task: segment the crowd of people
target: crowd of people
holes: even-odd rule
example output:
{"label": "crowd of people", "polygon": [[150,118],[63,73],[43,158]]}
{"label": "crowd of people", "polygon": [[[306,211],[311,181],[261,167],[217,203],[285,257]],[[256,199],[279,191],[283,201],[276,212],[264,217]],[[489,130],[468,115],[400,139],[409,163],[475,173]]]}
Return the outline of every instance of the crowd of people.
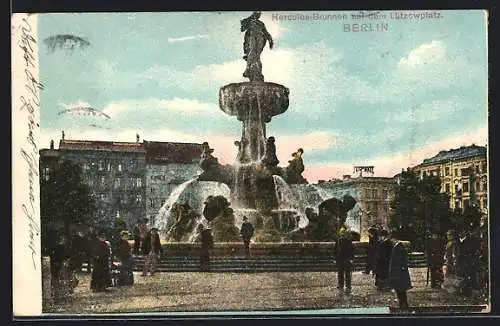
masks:
{"label": "crowd of people", "polygon": [[[445,240],[436,232],[431,233],[426,242],[427,272],[426,284],[435,289],[440,289],[466,296],[471,296],[473,289],[480,290],[487,286],[487,264],[483,261],[487,254],[484,241],[471,230],[464,231],[461,238],[455,230],[448,230]],[[369,239],[367,253],[367,263],[364,273],[375,277],[374,284],[379,291],[395,291],[401,308],[408,308],[407,291],[412,288],[412,285],[408,268],[408,249],[405,244],[397,239],[397,235],[392,234],[380,227],[370,227],[369,232]],[[339,289],[345,288],[348,293],[351,289],[350,276],[346,275],[346,265],[348,275],[352,269],[345,262],[351,260],[354,256],[352,244],[345,244],[342,228],[339,238],[336,244],[336,249]]]}
{"label": "crowd of people", "polygon": [[[383,229],[379,230],[372,228],[369,231],[369,242],[368,246],[366,274],[373,274],[375,278],[375,285],[379,291],[387,291],[394,290],[397,296],[400,308],[407,310],[408,306],[407,291],[412,288],[409,270],[408,250],[403,242],[399,241],[394,235],[390,235],[388,231]],[[337,271],[338,289],[343,292],[347,293],[351,293],[352,283],[351,277],[354,267],[354,261],[355,249],[352,237],[352,233],[347,231],[345,227],[341,227],[336,241],[334,247],[334,252]]]}
{"label": "crowd of people", "polygon": [[[145,261],[142,276],[154,275],[159,260],[162,255],[162,246],[157,228],[147,228],[148,219],[144,219],[134,227],[133,246],[128,242],[131,237],[128,231],[121,231],[121,238],[113,247],[103,231],[78,232],[71,238],[65,235],[60,235],[57,242],[50,251],[51,273],[53,292],[56,298],[72,293],[79,282],[75,272],[81,272],[86,262],[86,272],[91,274],[90,289],[95,292],[104,291],[111,286],[125,286],[134,284],[132,253],[145,256]],[[446,239],[442,239],[438,233],[432,233],[426,241],[427,271],[427,284],[434,289],[442,289],[467,296],[471,295],[473,290],[485,288],[489,273],[482,268],[487,252],[483,240],[471,231],[464,232],[461,237],[453,229],[446,233]],[[381,292],[394,290],[397,296],[400,308],[408,308],[407,292],[412,286],[409,270],[409,258],[407,244],[399,240],[397,236],[380,227],[372,227],[368,230],[369,236],[365,274],[374,276],[374,286]],[[352,233],[343,226],[339,231],[334,247],[334,252],[337,271],[337,287],[341,292],[350,293],[352,288],[352,273],[354,269],[355,248]],[[214,246],[214,240],[210,227],[200,223],[197,228],[196,242],[200,244],[200,271],[210,271],[210,254]],[[240,231],[246,255],[250,256],[250,242],[254,232],[253,226],[245,216]]]}
{"label": "crowd of people", "polygon": [[[154,275],[159,261],[162,255],[162,247],[157,227],[148,228],[148,219],[143,219],[135,227],[132,235],[125,230],[121,232],[118,241],[109,242],[106,232],[91,229],[87,232],[79,231],[72,238],[63,233],[58,235],[56,243],[49,248],[51,279],[52,292],[55,299],[62,298],[72,293],[79,283],[77,274],[83,272],[91,273],[90,289],[94,292],[101,292],[113,286],[127,286],[135,284],[133,272],[134,262],[132,254],[145,256],[145,261],[142,276]],[[199,223],[196,241],[200,244],[200,269],[207,272],[210,268],[210,254],[214,244],[211,228]],[[247,221],[242,237],[249,253],[248,245],[253,232],[253,227]],[[129,241],[132,237],[133,241],[132,247]]]}

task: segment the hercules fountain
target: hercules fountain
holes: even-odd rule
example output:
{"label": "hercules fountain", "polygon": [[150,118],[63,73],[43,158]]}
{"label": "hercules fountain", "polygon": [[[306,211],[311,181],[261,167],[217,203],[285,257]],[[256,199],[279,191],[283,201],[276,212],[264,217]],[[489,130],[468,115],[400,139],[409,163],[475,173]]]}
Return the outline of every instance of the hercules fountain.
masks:
{"label": "hercules fountain", "polygon": [[245,215],[254,225],[256,233],[253,241],[259,243],[277,242],[330,241],[334,240],[337,229],[346,222],[347,212],[353,208],[356,202],[352,197],[346,196],[341,200],[322,196],[315,186],[308,184],[301,174],[304,170],[302,155],[304,151],[300,147],[294,154],[286,167],[280,167],[276,154],[275,137],[266,135],[266,125],[275,116],[285,113],[289,106],[289,89],[283,85],[264,81],[260,56],[266,45],[273,49],[273,41],[263,22],[259,20],[261,12],[255,12],[250,16],[241,20],[241,30],[244,34],[244,57],[246,68],[242,75],[250,81],[230,84],[221,87],[219,94],[219,106],[224,113],[234,117],[243,124],[241,138],[233,143],[239,148],[234,165],[221,165],[213,154],[208,142],[203,143],[200,166],[203,171],[197,178],[187,181],[174,190],[161,208],[154,222],[167,242],[194,242],[198,223],[208,226],[213,230],[215,242],[240,242],[239,228]]}

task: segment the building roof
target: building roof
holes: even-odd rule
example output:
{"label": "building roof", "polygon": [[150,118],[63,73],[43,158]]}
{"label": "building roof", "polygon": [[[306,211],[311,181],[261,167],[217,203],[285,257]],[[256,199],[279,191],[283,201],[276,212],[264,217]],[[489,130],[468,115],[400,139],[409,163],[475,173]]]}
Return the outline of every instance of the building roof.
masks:
{"label": "building roof", "polygon": [[202,144],[194,143],[159,142],[153,141],[148,141],[144,140],[144,143],[146,151],[146,164],[170,164],[174,163],[177,164],[198,162],[202,152]]}
{"label": "building roof", "polygon": [[435,156],[431,158],[426,159],[419,165],[417,167],[430,165],[460,160],[473,157],[482,156],[486,157],[486,147],[482,146],[478,146],[474,144],[470,146],[463,146],[457,149],[451,149],[448,151],[441,151]]}
{"label": "building roof", "polygon": [[333,186],[337,187],[344,186],[351,186],[356,184],[377,183],[394,183],[396,182],[394,178],[390,177],[368,177],[362,176],[364,177],[359,177],[346,179],[342,180],[338,179],[337,180],[321,182],[320,184],[326,186]]}
{"label": "building roof", "polygon": [[66,140],[62,139],[64,140],[60,140],[59,146],[59,150],[78,150],[101,151],[106,151],[129,152],[143,152],[145,151],[144,147],[142,143],[132,142],[125,142],[103,141],[72,140]]}

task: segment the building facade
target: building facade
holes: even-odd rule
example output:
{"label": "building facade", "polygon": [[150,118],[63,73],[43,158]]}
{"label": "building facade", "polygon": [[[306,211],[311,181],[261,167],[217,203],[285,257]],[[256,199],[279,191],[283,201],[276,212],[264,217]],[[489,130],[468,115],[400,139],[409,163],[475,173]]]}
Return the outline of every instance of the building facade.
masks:
{"label": "building facade", "polygon": [[154,220],[159,210],[165,202],[173,190],[183,183],[196,178],[201,172],[199,165],[202,145],[191,143],[172,143],[164,142],[144,141],[144,145],[146,150],[146,188],[147,193],[146,214],[152,225],[154,225]]}
{"label": "building facade", "polygon": [[368,239],[368,228],[373,225],[378,224],[383,226],[387,226],[389,222],[390,212],[390,203],[394,196],[396,181],[392,178],[367,176],[363,176],[352,178],[347,175],[341,180],[336,180],[321,182],[316,185],[327,191],[329,195],[340,199],[345,195],[349,195],[356,199],[356,205],[349,213],[347,224],[351,224],[350,227],[360,233],[362,242]]}
{"label": "building facade", "polygon": [[422,177],[426,175],[435,175],[440,177],[441,181],[441,191],[450,195],[450,209],[464,209],[473,204],[480,208],[485,213],[487,213],[488,207],[488,177],[487,148],[483,146],[478,146],[473,144],[470,146],[465,146],[447,151],[442,151],[432,158],[426,159],[419,165],[411,169]]}
{"label": "building facade", "polygon": [[101,141],[67,140],[63,138],[59,144],[59,148],[55,150],[52,141],[49,149],[40,149],[40,178],[47,178],[57,163],[67,160],[81,167],[83,181],[89,186],[98,206],[97,218],[103,225],[112,223],[118,218],[122,218],[130,229],[141,219],[153,217],[173,189],[187,178],[192,178],[196,176],[198,160],[201,153],[201,144],[190,144],[147,142],[123,142]]}

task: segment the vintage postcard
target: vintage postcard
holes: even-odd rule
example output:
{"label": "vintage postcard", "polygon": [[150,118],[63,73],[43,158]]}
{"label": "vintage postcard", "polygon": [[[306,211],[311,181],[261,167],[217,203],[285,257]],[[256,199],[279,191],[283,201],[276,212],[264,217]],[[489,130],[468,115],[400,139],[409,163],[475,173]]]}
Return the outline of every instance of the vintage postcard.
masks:
{"label": "vintage postcard", "polygon": [[131,12],[12,14],[13,139],[13,311],[15,316],[134,314],[174,316],[205,315],[233,316],[403,314],[490,313],[490,282],[489,211],[487,10],[393,10],[379,11]]}

